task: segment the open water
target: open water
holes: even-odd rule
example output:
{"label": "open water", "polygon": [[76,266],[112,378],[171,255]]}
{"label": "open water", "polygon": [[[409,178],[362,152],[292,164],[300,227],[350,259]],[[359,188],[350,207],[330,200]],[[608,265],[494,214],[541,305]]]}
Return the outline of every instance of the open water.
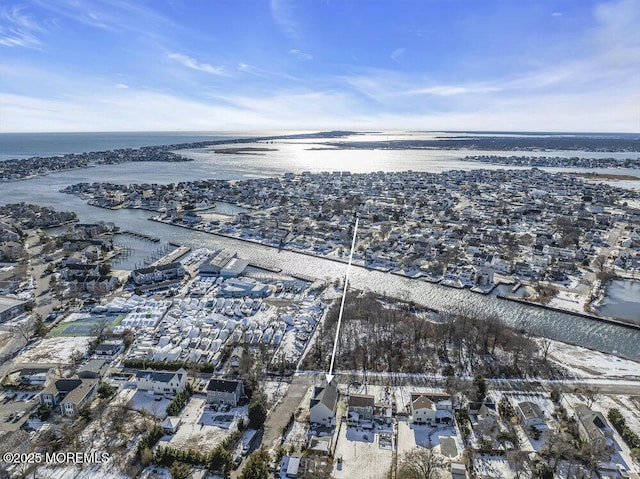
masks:
{"label": "open water", "polygon": [[[152,213],[139,210],[108,210],[90,206],[78,197],[59,193],[60,189],[79,182],[166,183],[212,178],[219,179],[238,179],[279,175],[286,172],[345,170],[362,172],[415,170],[436,172],[452,169],[479,169],[485,165],[458,161],[461,156],[478,154],[478,151],[426,150],[333,150],[319,149],[310,141],[281,141],[263,145],[278,150],[259,155],[230,155],[198,150],[183,153],[195,160],[187,163],[132,163],[109,165],[52,174],[46,176],[1,184],[0,203],[31,202],[67,211],[75,211],[83,222],[103,220],[115,222],[122,230],[139,231],[151,236],[192,247],[225,248],[237,251],[241,257],[267,265],[282,268],[284,272],[329,279],[344,278],[346,265],[289,251],[279,252],[273,248],[148,221]],[[350,280],[353,287],[405,298],[439,310],[451,310],[453,306],[484,316],[496,316],[510,325],[555,339],[640,360],[640,331],[499,299],[493,296],[485,296],[379,272],[354,267]],[[80,142],[74,145],[66,134],[60,134],[58,143],[55,134],[46,134],[47,141],[19,156],[45,156],[73,151],[95,151],[147,144],[174,144],[182,134],[156,134],[133,141],[131,134],[111,137],[108,148],[100,140],[104,134],[82,134]],[[579,156],[633,158],[639,155],[624,153],[587,153],[554,151],[535,153],[547,156]],[[0,135],[0,154],[8,153],[6,135]],[[640,175],[639,170],[615,170],[619,173]],[[184,142],[198,141],[202,138],[191,134]],[[518,152],[482,152],[488,154],[512,155]],[[213,134],[208,139],[223,139]],[[11,150],[9,157],[16,157],[16,152]]]}

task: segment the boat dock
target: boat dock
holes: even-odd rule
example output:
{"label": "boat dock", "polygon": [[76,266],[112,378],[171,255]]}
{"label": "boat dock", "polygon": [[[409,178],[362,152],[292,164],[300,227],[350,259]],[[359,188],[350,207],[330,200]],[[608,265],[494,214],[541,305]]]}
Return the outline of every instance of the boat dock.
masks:
{"label": "boat dock", "polygon": [[[190,251],[191,248],[186,246],[176,246],[178,247],[153,263],[149,266],[159,266],[165,264],[171,263],[175,261],[179,258],[183,256]],[[175,244],[172,245],[175,246]]]}
{"label": "boat dock", "polygon": [[127,235],[135,237],[139,239],[145,240],[153,242],[160,242],[160,238],[155,238],[141,233],[130,231],[122,231],[118,233],[120,234]]}

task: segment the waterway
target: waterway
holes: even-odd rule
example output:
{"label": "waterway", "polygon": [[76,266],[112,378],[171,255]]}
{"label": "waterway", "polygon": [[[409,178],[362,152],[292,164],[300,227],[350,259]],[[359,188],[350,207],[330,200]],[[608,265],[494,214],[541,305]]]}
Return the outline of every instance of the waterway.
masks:
{"label": "waterway", "polygon": [[[101,220],[114,222],[124,231],[138,231],[166,242],[183,244],[192,248],[225,248],[236,251],[241,257],[282,270],[287,274],[299,274],[327,280],[344,277],[346,265],[320,258],[272,248],[229,238],[225,238],[150,221],[151,212],[139,210],[108,210],[90,206],[78,197],[59,193],[60,189],[79,182],[160,183],[199,180],[207,178],[233,180],[277,175],[287,171],[349,170],[354,171],[404,170],[441,171],[445,169],[477,169],[483,165],[455,160],[466,153],[441,150],[417,151],[375,150],[368,151],[328,150],[307,150],[310,146],[289,142],[273,145],[279,151],[264,155],[226,155],[209,152],[193,152],[194,162],[176,164],[140,163],[109,165],[52,174],[47,176],[2,184],[0,203],[30,202],[77,213],[81,221],[89,222]],[[555,339],[640,360],[640,331],[521,304],[429,283],[357,267],[352,270],[350,282],[353,287],[406,299],[439,310],[461,310],[483,317],[494,316],[515,327]],[[613,154],[601,153],[599,157],[609,157]],[[545,152],[549,156],[555,156],[557,152]],[[488,154],[505,152],[482,152]]]}
{"label": "waterway", "polygon": [[640,322],[640,280],[613,280],[607,285],[603,302],[598,308],[598,311],[605,316],[624,318]]}

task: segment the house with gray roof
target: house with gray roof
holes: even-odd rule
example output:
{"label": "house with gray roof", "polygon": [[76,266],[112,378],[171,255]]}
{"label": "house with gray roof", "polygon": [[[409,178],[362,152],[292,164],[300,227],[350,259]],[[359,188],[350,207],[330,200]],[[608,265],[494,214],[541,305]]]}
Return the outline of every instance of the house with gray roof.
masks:
{"label": "house with gray roof", "polygon": [[50,384],[40,393],[39,400],[42,405],[52,409],[59,404],[61,413],[66,416],[76,416],[83,405],[89,403],[95,396],[100,380],[97,378],[70,378],[68,379],[60,379]]}
{"label": "house with gray roof", "polygon": [[310,422],[313,424],[318,424],[326,426],[331,426],[335,425],[335,418],[338,395],[337,388],[333,381],[322,387],[314,387],[313,394],[310,403]]}
{"label": "house with gray roof", "polygon": [[348,399],[347,420],[347,424],[356,426],[360,425],[364,427],[373,427],[373,422],[375,403],[374,396],[363,394],[351,394]]}
{"label": "house with gray roof", "polygon": [[162,395],[174,395],[183,391],[187,383],[187,373],[185,369],[181,368],[176,371],[157,371],[150,368],[136,372],[135,381],[137,389],[146,391]]}
{"label": "house with gray roof", "polygon": [[10,320],[14,318],[19,315],[25,311],[25,306],[28,302],[6,297],[0,295],[0,323]]}
{"label": "house with gray roof", "polygon": [[613,438],[613,431],[602,413],[593,410],[585,405],[582,404],[574,408],[576,421],[577,420],[579,433],[582,440],[589,443],[606,445],[609,438]]}
{"label": "house with gray roof", "polygon": [[525,427],[538,426],[542,426],[546,425],[544,414],[538,404],[528,401],[524,401],[517,404],[516,412],[521,422]]}
{"label": "house with gray roof", "polygon": [[207,396],[207,402],[211,404],[227,404],[232,407],[236,407],[240,399],[243,395],[243,384],[241,380],[234,380],[215,378],[211,378],[206,388]]}
{"label": "house with gray roof", "polygon": [[142,268],[132,271],[131,277],[135,284],[138,285],[162,282],[170,280],[182,280],[186,272],[181,263],[177,262]]}

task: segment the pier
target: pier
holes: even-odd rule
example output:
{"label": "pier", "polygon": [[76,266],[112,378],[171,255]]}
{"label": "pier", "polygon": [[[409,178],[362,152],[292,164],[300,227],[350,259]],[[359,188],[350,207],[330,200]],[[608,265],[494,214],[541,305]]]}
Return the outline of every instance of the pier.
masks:
{"label": "pier", "polygon": [[[168,253],[161,258],[150,264],[149,266],[158,266],[174,262],[179,258],[183,256],[191,250],[191,248],[186,246],[182,246],[178,245],[174,250]],[[171,246],[177,246],[174,242]]]}
{"label": "pier", "polygon": [[140,239],[157,243],[157,242],[161,242],[159,238],[152,237],[148,235],[136,232],[130,231],[122,231],[118,233],[134,237]]}

